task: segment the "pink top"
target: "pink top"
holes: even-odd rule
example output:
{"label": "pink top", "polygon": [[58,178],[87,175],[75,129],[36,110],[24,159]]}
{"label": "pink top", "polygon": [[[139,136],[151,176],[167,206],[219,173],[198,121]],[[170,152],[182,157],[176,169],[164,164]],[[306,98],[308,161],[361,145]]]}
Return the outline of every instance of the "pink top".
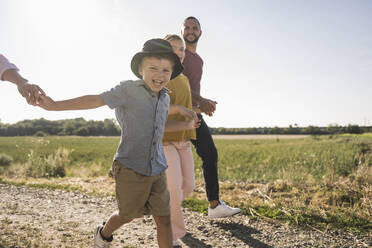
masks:
{"label": "pink top", "polygon": [[[200,95],[200,83],[203,71],[203,61],[201,57],[196,53],[195,54],[191,52],[186,49],[185,52],[185,57],[183,63],[184,69],[183,74],[189,79],[191,91],[192,91]],[[194,102],[193,105],[197,105]]]}
{"label": "pink top", "polygon": [[0,79],[3,80],[2,75],[3,77],[3,73],[7,70],[12,69],[18,70],[18,68],[13,64],[8,61],[8,59],[1,54],[0,55]]}

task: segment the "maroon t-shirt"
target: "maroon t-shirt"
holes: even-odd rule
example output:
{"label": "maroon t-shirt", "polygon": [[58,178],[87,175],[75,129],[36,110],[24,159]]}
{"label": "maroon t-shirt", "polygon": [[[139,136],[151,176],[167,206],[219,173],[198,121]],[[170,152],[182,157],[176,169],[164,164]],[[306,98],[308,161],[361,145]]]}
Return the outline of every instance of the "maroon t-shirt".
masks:
{"label": "maroon t-shirt", "polygon": [[191,52],[186,49],[185,52],[185,57],[183,63],[184,68],[183,73],[189,80],[191,91],[192,91],[199,94],[200,96],[200,83],[203,71],[203,61],[201,57],[196,53],[195,54]]}

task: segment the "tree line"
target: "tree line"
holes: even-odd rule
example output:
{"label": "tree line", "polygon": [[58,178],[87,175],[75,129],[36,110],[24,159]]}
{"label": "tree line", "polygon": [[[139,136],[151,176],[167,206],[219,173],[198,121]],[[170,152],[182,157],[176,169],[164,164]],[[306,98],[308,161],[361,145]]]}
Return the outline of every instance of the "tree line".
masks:
{"label": "tree line", "polygon": [[113,119],[106,119],[102,121],[97,121],[91,120],[87,121],[83,118],[68,119],[53,121],[42,118],[41,119],[25,120],[18,122],[14,124],[5,124],[0,122],[0,136],[39,136],[52,135],[67,136],[71,135],[84,136],[116,136],[120,135],[120,129],[115,120]]}
{"label": "tree line", "polygon": [[[41,119],[25,120],[12,124],[0,123],[0,136],[40,136],[51,135],[66,136],[70,135],[83,136],[120,136],[120,128],[114,119],[106,119],[102,121],[97,121],[91,120],[87,121],[83,118],[68,119],[53,121],[42,118]],[[351,124],[344,126],[333,124],[326,127],[309,126],[307,127],[292,126],[286,127],[269,127],[247,128],[225,128],[221,127],[217,128],[210,128],[211,134],[304,134],[313,135],[336,134],[347,133],[360,134],[366,132],[372,132],[372,126],[360,126]]]}
{"label": "tree line", "polygon": [[289,127],[270,127],[248,128],[222,128],[224,127],[216,128],[211,128],[211,133],[214,134],[291,134],[314,135],[330,135],[347,133],[354,134],[360,134],[368,132],[372,132],[372,126],[362,126],[350,124],[346,126],[336,125],[338,124],[333,124],[326,127],[310,126],[306,127],[302,127],[294,126],[290,125]]}

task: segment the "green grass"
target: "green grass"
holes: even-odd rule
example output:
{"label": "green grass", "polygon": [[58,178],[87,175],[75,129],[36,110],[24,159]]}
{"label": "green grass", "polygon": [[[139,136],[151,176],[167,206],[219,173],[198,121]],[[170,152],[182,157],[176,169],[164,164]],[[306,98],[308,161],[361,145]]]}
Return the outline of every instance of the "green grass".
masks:
{"label": "green grass", "polygon": [[[215,140],[219,156],[219,169],[220,187],[222,199],[234,206],[239,206],[245,214],[255,218],[268,218],[321,229],[337,229],[355,232],[372,232],[372,133],[362,135],[320,136],[295,139]],[[112,185],[104,188],[101,181],[95,184],[91,178],[98,176],[107,176],[119,141],[119,137],[0,137],[0,152],[13,158],[12,164],[0,168],[0,183],[8,183],[33,187],[79,191],[85,193],[111,195]],[[92,188],[88,186],[70,185],[68,180],[56,179],[46,181],[36,180],[31,183],[27,177],[27,166],[32,166],[39,161],[44,161],[45,165],[63,163],[67,178],[88,178]],[[200,185],[190,198],[183,202],[183,206],[206,214],[208,206],[205,196],[200,158],[194,152],[195,174]],[[66,156],[61,160],[58,151],[66,151]],[[15,176],[24,178],[20,180],[11,179]]]}
{"label": "green grass", "polygon": [[[314,139],[310,138],[298,139],[262,140],[215,140],[219,156],[219,176],[221,180],[250,180],[270,182],[279,179],[283,179],[297,182],[306,181],[310,179],[320,182],[324,177],[335,178],[348,175],[357,167],[364,144],[372,144],[372,137],[365,134],[358,136],[345,136],[334,138],[325,137]],[[118,137],[56,137],[0,137],[0,151],[13,158],[13,164],[25,164],[32,151],[36,156],[45,157],[55,152],[58,148],[65,148],[69,150],[69,162],[65,165],[67,176],[83,176],[82,172],[86,172],[88,176],[99,176],[106,175],[110,168],[119,141]],[[201,161],[194,152],[196,178],[202,178]]]}
{"label": "green grass", "polygon": [[111,168],[112,160],[119,142],[119,137],[107,137],[103,138],[97,137],[88,137],[84,138],[75,136],[62,137],[56,136],[48,136],[46,137],[0,137],[0,151],[5,154],[10,155],[13,159],[13,164],[25,164],[32,153],[36,156],[45,157],[45,158],[54,153],[60,148],[65,148],[69,150],[69,162],[65,166],[67,170],[66,172],[67,176],[84,176],[77,173],[80,172],[87,172],[87,176],[92,176],[90,169],[92,165],[100,168],[94,170],[95,176],[102,175],[106,175],[110,168]]}
{"label": "green grass", "polygon": [[[326,137],[314,139],[310,138],[301,139],[265,140],[217,140],[215,141],[219,154],[219,177],[223,180],[250,180],[270,182],[279,179],[289,180],[295,182],[302,182],[311,179],[317,182],[321,182],[324,177],[336,177],[349,175],[356,167],[359,161],[363,145],[367,142],[372,143],[372,137],[367,139],[356,137],[351,140],[342,137],[329,139],[327,135]],[[200,167],[196,166],[197,175],[200,177],[202,172]],[[195,163],[199,164],[202,162],[197,158]]]}

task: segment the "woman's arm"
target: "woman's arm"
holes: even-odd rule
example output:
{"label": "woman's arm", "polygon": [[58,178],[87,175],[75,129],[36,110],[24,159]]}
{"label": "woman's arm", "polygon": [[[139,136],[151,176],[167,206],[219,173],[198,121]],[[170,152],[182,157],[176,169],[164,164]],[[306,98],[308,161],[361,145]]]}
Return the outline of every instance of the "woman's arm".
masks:
{"label": "woman's arm", "polygon": [[181,121],[169,120],[166,122],[164,132],[173,132],[185,130],[189,130],[194,128],[198,128],[200,125],[200,121],[199,119],[196,123],[193,119],[191,119],[187,121]]}
{"label": "woman's arm", "polygon": [[26,98],[27,102],[30,104],[35,105],[37,100],[40,95],[45,95],[45,94],[41,88],[37,85],[31,84],[29,84],[27,79],[24,78],[19,74],[18,69],[16,66],[8,61],[7,58],[0,54],[0,79],[4,81],[8,81],[14,83],[17,87],[19,92],[22,96]]}
{"label": "woman's arm", "polygon": [[182,106],[178,105],[170,105],[169,108],[168,115],[179,114],[189,119],[193,119],[196,122],[198,122],[198,117],[196,113],[192,110]]}

